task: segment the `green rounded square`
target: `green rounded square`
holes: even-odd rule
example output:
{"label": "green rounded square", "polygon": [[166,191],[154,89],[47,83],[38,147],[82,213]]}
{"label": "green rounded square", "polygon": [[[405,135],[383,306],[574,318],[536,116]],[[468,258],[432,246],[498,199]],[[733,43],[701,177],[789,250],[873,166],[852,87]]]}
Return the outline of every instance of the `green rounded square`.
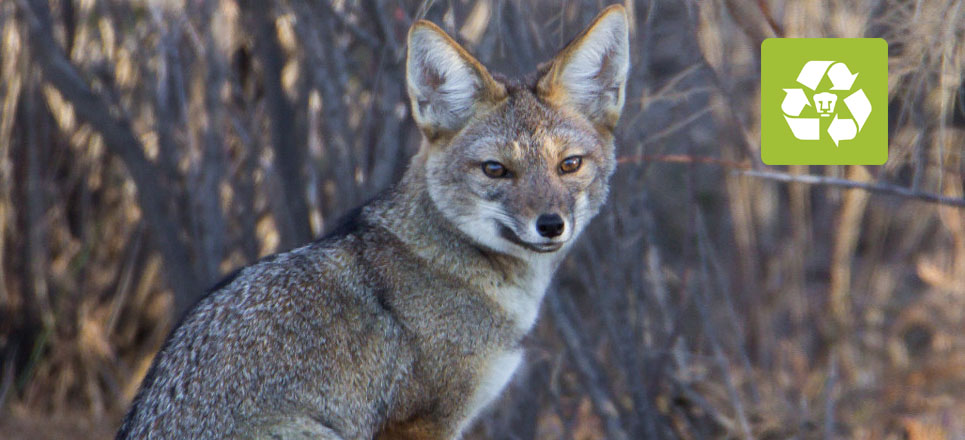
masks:
{"label": "green rounded square", "polygon": [[[763,163],[770,165],[882,165],[888,159],[888,43],[882,38],[773,38],[764,40],[761,46],[761,154]],[[834,101],[833,109],[827,101]],[[825,111],[819,111],[819,103]],[[820,102],[814,100],[817,94]]]}

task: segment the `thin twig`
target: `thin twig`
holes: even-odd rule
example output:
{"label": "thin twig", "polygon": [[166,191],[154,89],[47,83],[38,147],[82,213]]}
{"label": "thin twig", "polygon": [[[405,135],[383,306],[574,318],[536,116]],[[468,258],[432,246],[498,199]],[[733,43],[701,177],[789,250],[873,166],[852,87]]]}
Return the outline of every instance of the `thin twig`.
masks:
{"label": "thin twig", "polygon": [[[752,166],[755,168],[762,166],[762,162],[758,160],[758,156],[753,153],[753,141],[754,137],[748,127],[750,125],[747,121],[744,112],[734,111],[724,112],[724,117],[730,119],[730,125],[735,127],[739,135],[738,139],[740,143],[741,152],[744,157],[753,161]],[[734,87],[725,81],[707,58],[705,53],[701,51],[701,56],[699,62],[705,69],[708,73],[712,84],[717,88],[726,107],[731,109],[742,108],[738,103],[739,102],[734,92]],[[692,35],[696,36],[700,35],[697,22],[691,13],[691,18],[688,22]],[[697,2],[694,2],[695,7],[698,9]]]}
{"label": "thin twig", "polygon": [[424,19],[429,10],[435,2],[435,0],[423,0],[413,18],[413,22],[422,19]]}
{"label": "thin twig", "polygon": [[835,354],[833,352],[830,357],[828,375],[825,382],[825,409],[824,438],[829,440],[834,438],[835,425],[834,421],[835,403],[833,392],[837,382],[838,377],[837,362]]}
{"label": "thin twig", "polygon": [[[719,289],[719,293],[724,305],[724,311],[733,327],[735,335],[745,335],[749,333],[742,326],[745,321],[738,316],[730,287],[731,283],[726,278],[726,271],[709,237],[710,233],[701,211],[698,209],[696,220],[699,240],[697,245],[702,246],[708,268],[709,276],[713,275],[715,284]],[[737,336],[735,355],[739,358],[746,373],[750,378],[754,371],[746,347],[746,343],[741,336]],[[752,400],[755,405],[759,404],[761,399],[755,381],[751,380],[747,384]]]}
{"label": "thin twig", "polygon": [[695,390],[687,383],[672,374],[668,374],[665,378],[674,388],[679,397],[692,404],[704,411],[706,415],[726,431],[733,431],[737,429],[735,421],[722,412],[710,402],[705,397]]}
{"label": "thin twig", "polygon": [[[347,17],[345,13],[336,9],[332,3],[328,1],[322,1],[317,3],[322,5],[338,22],[342,26],[349,31],[359,40],[374,50],[376,50],[381,47],[381,43],[379,39],[364,29],[352,22],[351,18]],[[391,44],[395,42],[386,41]]]}
{"label": "thin twig", "polygon": [[165,270],[169,285],[175,293],[177,314],[186,309],[193,301],[194,295],[201,290],[201,284],[191,264],[187,245],[181,238],[181,228],[176,215],[171,209],[172,199],[169,189],[155,165],[145,154],[143,146],[133,130],[131,121],[117,114],[118,103],[108,101],[92,89],[56,42],[52,28],[49,6],[44,0],[20,0],[17,4],[23,13],[29,34],[30,49],[45,82],[55,87],[74,108],[78,118],[90,124],[101,136],[108,149],[122,160],[136,186],[139,206],[143,212],[143,217],[151,228],[153,241],[164,257]]}
{"label": "thin twig", "polygon": [[740,162],[712,157],[681,154],[659,154],[657,155],[644,155],[622,156],[616,159],[618,164],[624,164],[648,162],[682,163],[687,164],[709,164],[742,170],[752,168],[747,162]]}
{"label": "thin twig", "polygon": [[643,140],[644,145],[655,143],[657,141],[672,135],[680,131],[710,112],[712,106],[708,105],[685,118],[676,122],[662,130]]}
{"label": "thin twig", "polygon": [[18,341],[13,341],[5,348],[7,348],[3,353],[3,358],[0,362],[0,414],[5,406],[14,382],[15,374],[14,367],[16,363],[16,356],[18,345]]}
{"label": "thin twig", "polygon": [[584,378],[584,383],[598,415],[603,419],[607,430],[608,438],[619,439],[628,439],[629,437],[624,430],[616,400],[606,388],[602,370],[595,360],[584,351],[585,344],[580,336],[581,331],[576,328],[575,317],[563,298],[559,293],[548,295],[548,300],[554,323],[578,369]]}
{"label": "thin twig", "polygon": [[742,438],[746,440],[753,440],[754,438],[741,397],[731,373],[730,364],[726,355],[719,337],[721,333],[716,327],[710,311],[709,297],[713,289],[711,285],[706,241],[710,240],[701,226],[704,221],[702,210],[697,206],[695,218],[696,233],[697,239],[696,245],[700,262],[699,267],[700,271],[698,285],[693,295],[694,303],[701,318],[701,324],[710,343],[713,355],[713,359],[722,373],[724,385],[735,411],[735,416]]}
{"label": "thin twig", "polygon": [[897,196],[938,204],[960,207],[965,207],[965,198],[954,197],[919,191],[906,187],[884,183],[870,183],[832,177],[813,175],[790,174],[785,172],[752,170],[747,162],[738,162],[710,157],[679,154],[669,155],[648,155],[622,156],[617,159],[618,164],[650,162],[680,163],[687,164],[705,164],[716,165],[733,169],[735,173],[746,176],[791,183],[798,183],[855,189],[860,189],[878,194]]}
{"label": "thin twig", "polygon": [[[310,223],[309,209],[305,195],[305,153],[300,141],[304,138],[303,128],[296,124],[296,110],[286,94],[282,80],[282,70],[287,61],[281,47],[275,23],[276,9],[270,4],[250,0],[241,2],[241,10],[259,37],[256,41],[255,49],[262,66],[265,101],[269,112],[269,124],[273,149],[275,155],[274,162],[282,189],[280,198],[275,205],[280,232],[282,248],[292,248],[309,240],[313,236]],[[325,103],[337,103],[338,99],[325,99]]]}
{"label": "thin twig", "polygon": [[745,170],[735,172],[746,176],[791,183],[798,183],[854,189],[860,189],[878,194],[891,195],[914,199],[932,203],[961,207],[965,207],[965,198],[953,197],[918,191],[905,187],[882,183],[868,183],[839,178],[813,175],[795,175],[786,173],[770,171]]}

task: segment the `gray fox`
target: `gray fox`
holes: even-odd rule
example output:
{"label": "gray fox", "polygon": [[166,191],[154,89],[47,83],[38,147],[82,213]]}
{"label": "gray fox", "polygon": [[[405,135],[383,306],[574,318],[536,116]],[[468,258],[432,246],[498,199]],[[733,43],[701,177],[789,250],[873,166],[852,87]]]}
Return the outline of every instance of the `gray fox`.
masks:
{"label": "gray fox", "polygon": [[210,291],[179,323],[155,358],[116,438],[458,439],[481,411],[498,396],[522,361],[521,339],[533,327],[543,295],[561,260],[607,197],[609,179],[615,168],[613,132],[623,107],[629,63],[628,23],[625,9],[617,4],[602,11],[592,24],[525,82],[495,76],[436,25],[420,20],[409,29],[406,77],[412,115],[425,138],[400,182],[349,215],[344,225],[309,245],[261,260],[237,272]]}

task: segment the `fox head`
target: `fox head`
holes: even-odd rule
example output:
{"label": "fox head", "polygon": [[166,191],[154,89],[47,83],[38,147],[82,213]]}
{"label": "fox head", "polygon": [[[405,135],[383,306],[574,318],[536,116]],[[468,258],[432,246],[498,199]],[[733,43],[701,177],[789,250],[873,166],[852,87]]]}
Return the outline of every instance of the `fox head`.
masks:
{"label": "fox head", "polygon": [[516,255],[554,252],[570,244],[600,208],[607,196],[609,179],[615,168],[613,132],[623,106],[629,63],[628,23],[624,7],[615,4],[601,12],[591,25],[534,74],[532,81],[523,82],[493,77],[486,68],[436,25],[420,20],[409,29],[406,68],[407,87],[414,118],[425,138],[418,156],[431,200],[449,221],[478,244],[498,252]]}

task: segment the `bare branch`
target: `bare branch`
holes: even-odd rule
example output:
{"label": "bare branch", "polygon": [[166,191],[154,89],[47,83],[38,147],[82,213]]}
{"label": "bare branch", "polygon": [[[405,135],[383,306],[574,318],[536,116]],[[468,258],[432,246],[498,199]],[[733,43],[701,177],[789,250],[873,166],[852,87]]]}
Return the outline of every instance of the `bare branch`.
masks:
{"label": "bare branch", "polygon": [[284,53],[280,45],[274,19],[275,14],[273,5],[249,0],[240,2],[244,14],[248,15],[249,20],[257,31],[256,49],[263,68],[265,95],[271,120],[271,132],[276,164],[283,187],[284,197],[279,202],[286,208],[275,211],[280,215],[281,248],[291,248],[308,240],[312,237],[306,193],[304,166],[305,162],[304,151],[300,144],[296,122],[296,113],[293,105],[286,96],[282,83],[282,70],[285,64]]}
{"label": "bare branch", "polygon": [[137,195],[144,219],[150,226],[155,247],[163,254],[168,284],[175,293],[177,313],[184,311],[202,289],[191,264],[190,254],[181,237],[179,224],[170,208],[170,200],[166,186],[154,166],[145,155],[143,147],[131,127],[130,122],[112,111],[112,106],[99,95],[94,93],[65,55],[54,39],[47,2],[43,0],[19,0],[18,5],[24,13],[30,34],[28,41],[34,55],[33,59],[39,66],[44,80],[53,86],[74,106],[78,118],[86,122],[99,132],[109,150],[123,161],[138,190]]}
{"label": "bare branch", "polygon": [[680,154],[668,154],[664,155],[648,155],[622,156],[617,159],[618,164],[654,162],[694,164],[709,164],[721,166],[728,168],[745,169],[751,168],[744,162],[739,162],[711,157]]}
{"label": "bare branch", "polygon": [[837,359],[835,353],[832,353],[829,361],[829,369],[824,386],[825,413],[824,428],[824,439],[831,439],[835,438],[834,434],[835,430],[835,408],[834,389],[837,383],[838,377]]}
{"label": "bare branch", "polygon": [[751,170],[745,162],[739,162],[711,157],[677,154],[668,155],[653,155],[623,156],[618,158],[618,164],[654,162],[715,165],[734,169],[734,173],[746,176],[789,183],[798,183],[854,189],[860,189],[874,193],[914,199],[930,203],[960,207],[965,207],[965,198],[954,197],[920,191],[905,187],[884,183],[871,183],[839,178],[815,175],[793,174],[783,172]]}
{"label": "bare branch", "polygon": [[813,175],[797,175],[780,172],[747,170],[735,172],[746,176],[791,183],[800,183],[814,185],[822,185],[841,188],[860,189],[878,194],[897,196],[918,200],[930,203],[960,207],[965,207],[965,198],[953,197],[913,190],[905,187],[882,183],[868,183],[839,178]]}
{"label": "bare branch", "polygon": [[609,438],[621,440],[629,438],[623,428],[615,398],[611,394],[605,387],[603,380],[603,374],[597,362],[585,353],[583,349],[584,344],[580,337],[581,331],[575,327],[574,316],[565,303],[565,299],[561,295],[552,293],[547,297],[555,325],[578,369],[584,378],[588,393],[599,415],[604,421]]}
{"label": "bare branch", "polygon": [[732,373],[719,336],[721,332],[716,326],[710,310],[709,297],[713,289],[709,273],[708,239],[704,224],[704,215],[698,206],[695,217],[697,241],[696,245],[700,261],[699,270],[699,286],[695,289],[693,300],[701,319],[701,324],[710,343],[713,355],[713,359],[722,373],[724,385],[734,409],[741,437],[750,440],[754,438],[740,394],[737,389]]}
{"label": "bare branch", "polygon": [[[337,10],[331,2],[327,1],[323,1],[318,3],[328,11],[337,20],[339,24],[347,29],[359,40],[373,49],[378,49],[382,44],[379,39],[357,25],[341,11]],[[391,41],[390,44],[394,46],[395,41]],[[379,15],[381,26],[381,15]]]}

